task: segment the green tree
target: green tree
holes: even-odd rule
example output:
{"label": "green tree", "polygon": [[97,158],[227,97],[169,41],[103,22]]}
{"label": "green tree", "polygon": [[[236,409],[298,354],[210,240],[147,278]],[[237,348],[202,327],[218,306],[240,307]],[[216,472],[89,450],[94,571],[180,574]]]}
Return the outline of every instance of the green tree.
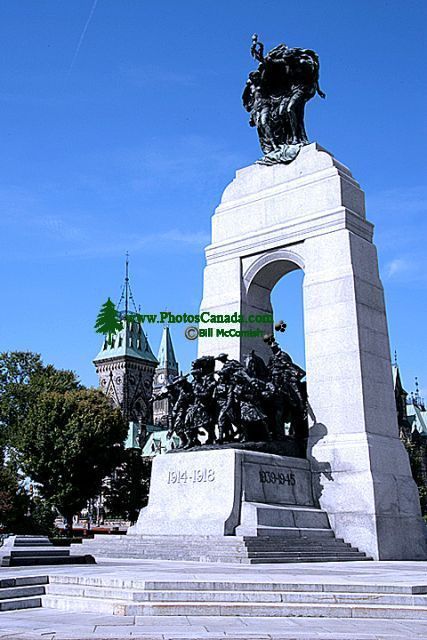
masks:
{"label": "green tree", "polygon": [[97,317],[95,325],[95,329],[97,333],[100,333],[108,336],[108,342],[111,346],[113,335],[122,328],[122,322],[119,313],[111,299],[108,298],[107,302],[103,304]]}
{"label": "green tree", "polygon": [[3,531],[16,534],[23,533],[33,533],[32,523],[29,519],[31,503],[30,497],[20,485],[19,480],[18,472],[15,459],[10,457],[6,460],[4,449],[0,454],[0,526]]}
{"label": "green tree", "polygon": [[30,408],[42,391],[52,391],[65,392],[80,388],[80,384],[74,372],[66,370],[58,370],[51,365],[44,365],[39,354],[28,352],[2,352],[0,356],[0,446],[9,445],[16,446],[19,442],[20,428],[27,416]]}
{"label": "green tree", "polygon": [[16,497],[18,490],[18,484],[17,479],[12,473],[10,469],[5,462],[3,450],[0,450],[0,526],[8,530],[9,520],[14,510]]}
{"label": "green tree", "polygon": [[101,391],[93,389],[79,389],[62,393],[55,391],[43,391],[30,407],[21,431],[20,444],[23,469],[32,479],[41,485],[40,494],[65,517],[67,533],[72,534],[72,517],[86,505],[88,500],[94,497],[100,492],[103,479],[112,472],[120,461],[123,444],[127,431],[127,424],[118,409],[113,409],[109,401]]}
{"label": "green tree", "polygon": [[141,452],[137,449],[124,449],[121,463],[114,472],[104,488],[105,505],[111,516],[125,519],[133,523],[137,520],[140,509],[147,504],[151,471],[151,460],[142,457]]}

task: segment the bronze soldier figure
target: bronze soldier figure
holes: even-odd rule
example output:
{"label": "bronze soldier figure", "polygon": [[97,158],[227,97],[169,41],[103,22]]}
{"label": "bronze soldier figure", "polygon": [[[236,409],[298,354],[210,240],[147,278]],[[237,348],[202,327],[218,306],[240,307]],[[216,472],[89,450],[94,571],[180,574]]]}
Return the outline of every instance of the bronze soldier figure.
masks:
{"label": "bronze soldier figure", "polygon": [[258,41],[258,35],[252,36],[251,55],[259,63],[256,71],[250,72],[242,97],[243,106],[250,114],[249,125],[257,128],[261,148],[265,156],[258,162],[265,164],[288,163],[296,157],[301,147],[309,143],[305,128],[304,119],[305,104],[317,94],[322,98],[327,97],[321,90],[319,84],[319,57],[313,50],[289,47],[283,43],[275,47],[264,56],[264,45]]}

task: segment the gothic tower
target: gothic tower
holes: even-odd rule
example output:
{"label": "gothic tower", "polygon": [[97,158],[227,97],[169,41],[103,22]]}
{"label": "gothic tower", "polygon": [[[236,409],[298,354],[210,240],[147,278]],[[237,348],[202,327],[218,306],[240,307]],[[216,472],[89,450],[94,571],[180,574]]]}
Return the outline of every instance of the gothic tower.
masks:
{"label": "gothic tower", "polygon": [[135,306],[129,283],[128,268],[128,258],[126,264],[126,275],[121,297],[118,308],[123,327],[113,336],[110,344],[105,336],[101,350],[94,360],[100,386],[104,393],[113,401],[114,405],[120,408],[124,416],[131,423],[140,427],[151,421],[151,410],[149,401],[152,394],[154,373],[158,363],[151,349],[141,324],[135,317],[131,318],[129,307],[130,301]]}
{"label": "gothic tower", "polygon": [[[159,391],[175,378],[179,373],[178,363],[176,359],[170,333],[168,326],[164,326],[163,332],[157,359],[159,363],[154,376],[153,389],[156,393]],[[156,425],[168,426],[168,418],[171,414],[171,405],[169,399],[164,399],[158,400],[153,403],[153,423]]]}

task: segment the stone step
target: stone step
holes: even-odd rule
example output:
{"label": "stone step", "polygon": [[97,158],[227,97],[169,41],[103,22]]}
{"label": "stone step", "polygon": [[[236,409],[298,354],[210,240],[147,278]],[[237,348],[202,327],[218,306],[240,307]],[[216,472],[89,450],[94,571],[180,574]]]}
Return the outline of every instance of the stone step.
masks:
{"label": "stone step", "polygon": [[356,618],[410,619],[419,620],[427,620],[427,606],[408,606],[387,604],[347,603],[343,604],[331,602],[321,603],[305,603],[297,602],[289,603],[267,602],[259,603],[247,602],[243,603],[229,602],[210,603],[202,601],[187,602],[166,602],[145,604],[131,603],[127,600],[119,599],[113,600],[75,596],[46,595],[43,599],[43,606],[65,611],[90,611],[114,615],[131,616],[230,616],[253,617],[302,617]]}
{"label": "stone step", "polygon": [[179,552],[184,549],[189,552],[198,553],[202,552],[227,554],[236,553],[244,554],[250,552],[282,552],[302,550],[314,550],[323,551],[334,550],[347,552],[352,551],[358,551],[357,548],[345,545],[337,544],[332,540],[324,544],[320,544],[316,542],[306,542],[300,538],[299,542],[293,544],[265,545],[260,544],[237,547],[232,547],[217,545],[209,545],[205,546],[188,544],[174,545],[128,545],[124,544],[120,545],[92,545],[83,547],[84,551],[92,551],[96,550],[102,552],[113,550],[115,549],[120,550],[133,551],[136,553],[141,553],[157,551],[166,552]]}
{"label": "stone step", "polygon": [[[150,559],[201,561],[205,560],[228,563],[241,561],[252,562],[259,561],[267,562],[279,560],[285,562],[295,560],[301,560],[332,561],[349,560],[356,561],[369,559],[362,552],[352,551],[344,552],[346,551],[338,552],[334,550],[321,552],[302,550],[298,552],[271,552],[267,553],[263,552],[241,554],[227,553],[229,554],[203,552],[197,553],[192,553],[186,550],[173,553],[169,551],[165,552],[160,551],[147,553],[135,553],[118,550],[105,555],[104,557]],[[102,557],[102,555],[92,551],[96,557]]]}
{"label": "stone step", "polygon": [[[263,559],[267,562],[270,560],[281,559],[285,561],[288,559],[307,559],[314,558],[318,559],[334,557],[338,561],[342,558],[348,558],[357,561],[366,559],[365,553],[357,552],[337,552],[333,550],[324,552],[310,552],[306,551],[292,552],[285,553],[281,552],[242,554],[243,555],[229,554],[210,554],[206,552],[197,554],[185,552],[177,553],[173,554],[169,553],[161,553],[139,554],[137,559],[157,559],[172,560],[181,558],[190,560],[193,559],[208,558],[218,561],[231,562],[234,560],[245,560],[249,561]],[[135,554],[118,551],[114,554],[111,554],[111,557],[135,558]],[[102,556],[95,554],[98,558]]]}
{"label": "stone step", "polygon": [[[74,585],[80,587],[90,587],[133,590],[142,591],[155,591],[162,592],[167,591],[184,592],[191,591],[210,592],[231,591],[276,592],[319,592],[354,593],[358,594],[363,593],[419,595],[427,595],[427,579],[425,584],[421,585],[366,583],[335,583],[323,582],[307,583],[295,582],[227,581],[202,581],[190,579],[186,580],[148,580],[135,578],[118,580],[107,576],[75,575],[53,574],[49,580],[49,585],[55,584],[67,586]],[[18,580],[35,580],[39,578],[21,578]],[[48,581],[47,576],[43,576],[43,580]]]}
{"label": "stone step", "polygon": [[54,548],[54,546],[52,543],[48,543],[32,541],[31,544],[25,543],[15,543],[13,547],[13,548],[17,548],[19,549],[31,547],[32,548],[43,549],[47,549]]}
{"label": "stone step", "polygon": [[300,543],[299,545],[279,546],[265,547],[261,546],[235,549],[223,548],[199,548],[188,546],[160,548],[155,546],[146,546],[134,547],[122,545],[112,546],[101,546],[85,547],[82,551],[89,552],[95,555],[102,555],[106,556],[111,555],[116,552],[122,552],[135,557],[147,557],[154,554],[171,555],[175,555],[185,552],[186,554],[231,555],[237,555],[246,556],[253,553],[281,553],[296,552],[296,553],[308,551],[313,553],[318,552],[328,552],[347,553],[351,552],[360,553],[357,548],[335,545],[312,545]]}
{"label": "stone step", "polygon": [[343,550],[337,551],[336,549],[319,551],[303,549],[304,550],[274,551],[258,551],[256,552],[250,551],[246,554],[248,558],[257,558],[261,557],[270,558],[280,557],[284,558],[289,557],[297,557],[301,556],[308,557],[321,557],[333,555],[337,557],[346,556],[350,556],[357,560],[360,557],[365,557],[365,553],[352,550]]}
{"label": "stone step", "polygon": [[342,540],[334,537],[328,537],[324,538],[320,537],[303,536],[289,537],[282,538],[278,536],[272,538],[265,536],[245,541],[244,542],[245,547],[250,547],[260,545],[264,547],[271,546],[284,545],[288,546],[294,544],[301,544],[332,545],[339,545],[349,547],[351,543],[347,543]]}
{"label": "stone step", "polygon": [[[152,535],[148,536],[142,535],[106,536],[96,535],[92,538],[84,538],[81,544],[102,543],[110,542],[119,543],[126,541],[136,543],[140,542],[145,543],[155,540],[159,542],[164,542],[177,543],[182,542],[182,538],[174,536],[164,536]],[[203,538],[195,535],[187,536],[193,543],[208,544],[222,543],[223,544],[239,544],[254,541],[259,541],[259,536],[255,535],[249,536],[233,535],[215,536]],[[297,534],[300,529],[307,529],[308,533],[308,537],[310,537],[310,533],[319,529],[333,531],[327,527],[285,527],[286,530],[293,529]],[[273,542],[277,540],[277,535],[272,536],[264,535],[263,540],[269,540]],[[283,538],[290,538],[286,533]],[[342,538],[335,538],[338,540],[342,540]]]}
{"label": "stone step", "polygon": [[[290,530],[295,532],[295,536],[264,536],[245,540],[236,538],[229,540],[225,537],[221,539],[205,541],[194,539],[190,537],[186,540],[186,544],[196,547],[205,548],[210,548],[218,546],[226,548],[241,548],[255,545],[270,546],[297,544],[301,544],[302,540],[306,543],[319,544],[338,544],[347,546],[351,546],[341,539],[337,539],[333,535],[325,537],[316,535],[318,530],[314,530],[314,534],[299,535],[300,529],[290,528]],[[127,545],[135,547],[142,546],[163,546],[167,545],[173,547],[182,546],[182,540],[177,540],[173,539],[169,540],[159,540],[154,536],[150,539],[135,539],[135,537],[130,536],[122,540],[107,539],[101,540],[83,540],[81,547],[92,546],[118,546]],[[320,531],[325,531],[325,529],[320,529]]]}
{"label": "stone step", "polygon": [[5,567],[18,566],[28,566],[51,565],[78,564],[94,564],[95,560],[92,555],[71,555],[67,556],[35,556],[17,557],[5,556],[2,560],[1,566]]}
{"label": "stone step", "polygon": [[23,539],[15,538],[13,547],[34,547],[34,546],[38,547],[42,546],[43,547],[52,547],[53,545],[51,541],[48,538],[44,539],[37,538]]}
{"label": "stone step", "polygon": [[[127,540],[147,542],[155,541],[159,543],[164,542],[168,542],[173,543],[174,541],[182,544],[182,536],[168,535],[146,535],[142,534],[134,535],[121,535],[107,536],[96,533],[92,540],[83,540],[84,545],[99,542],[113,541],[116,543]],[[221,536],[215,535],[209,536],[191,535],[191,542],[199,541],[204,544],[211,542],[213,544],[219,543],[228,544],[235,544],[240,542],[259,541],[259,536]],[[271,540],[275,542],[277,538],[276,534],[271,536]],[[302,528],[289,528],[297,532]],[[263,537],[263,541],[269,537],[266,533]],[[287,539],[289,538],[286,532],[283,537]],[[332,529],[327,530],[334,536]],[[307,529],[311,533],[314,529]],[[342,542],[342,538],[335,539]]]}
{"label": "stone step", "polygon": [[40,607],[42,606],[42,597],[45,593],[45,586],[48,582],[48,576],[24,576],[16,578],[5,578],[0,580],[0,612]]}
{"label": "stone step", "polygon": [[129,604],[128,600],[116,599],[102,599],[65,595],[54,595],[46,594],[43,598],[43,608],[53,608],[61,611],[80,612],[93,612],[101,614],[116,615],[145,615],[142,613],[143,605],[139,605]]}
{"label": "stone step", "polygon": [[[261,541],[257,543],[249,543],[245,545],[231,546],[233,545],[206,545],[186,543],[184,548],[196,551],[201,550],[219,550],[222,552],[243,552],[247,550],[274,550],[300,548],[310,548],[327,549],[331,548],[346,549],[355,548],[348,544],[337,542],[333,539],[327,537],[324,541],[318,540],[309,540],[302,538],[295,538],[287,543],[282,541],[277,544],[269,543],[264,545]],[[118,549],[138,550],[165,549],[178,550],[183,548],[183,544],[174,544],[146,543],[131,544],[124,542],[120,544],[103,544],[95,543],[81,546],[84,549],[96,549],[100,550],[117,548]]]}
{"label": "stone step", "polygon": [[[219,548],[225,551],[227,550],[252,549],[260,548],[267,549],[275,549],[279,547],[287,547],[306,545],[321,547],[328,547],[332,546],[337,547],[349,548],[351,545],[338,541],[332,537],[318,538],[299,537],[284,539],[278,537],[277,542],[269,541],[264,543],[262,537],[256,542],[249,542],[236,544],[204,543],[186,541],[185,547],[195,549],[214,549]],[[137,549],[154,548],[170,548],[175,549],[182,548],[183,543],[153,541],[149,542],[140,542],[136,543],[132,542],[124,541],[118,543],[108,542],[103,543],[97,542],[82,544],[80,548],[133,548]]]}
{"label": "stone step", "polygon": [[43,557],[66,556],[70,556],[70,550],[65,548],[45,549],[33,548],[18,549],[12,548],[9,554],[13,557],[23,557],[34,556]]}
{"label": "stone step", "polygon": [[41,585],[40,586],[34,585],[30,585],[28,586],[16,587],[4,588],[0,589],[0,601],[3,600],[30,597],[43,595],[45,592],[45,587]]}
{"label": "stone step", "polygon": [[232,563],[239,562],[249,564],[277,562],[306,561],[326,562],[353,561],[363,561],[372,559],[361,552],[350,550],[346,552],[333,550],[322,552],[302,550],[298,552],[280,552],[243,554],[229,553],[210,553],[207,551],[196,553],[185,550],[178,552],[165,551],[149,552],[145,553],[120,550],[112,550],[108,553],[102,554],[92,550],[93,555],[97,557],[123,558],[156,559],[174,561],[217,562]]}
{"label": "stone step", "polygon": [[355,554],[356,558],[358,554],[365,555],[356,549],[331,547],[327,548],[320,548],[308,547],[282,548],[272,550],[266,549],[229,551],[218,549],[212,550],[206,549],[202,550],[188,549],[169,549],[165,550],[151,549],[138,549],[140,550],[122,548],[118,547],[109,549],[89,549],[92,555],[100,557],[117,557],[117,554],[121,554],[127,557],[142,558],[168,557],[184,555],[189,556],[208,556],[213,557],[217,556],[226,557],[256,557],[260,555],[283,554],[302,554],[306,553],[315,554],[335,554],[342,555]]}
{"label": "stone step", "polygon": [[318,557],[314,556],[309,558],[308,557],[282,558],[276,558],[272,559],[264,558],[251,559],[248,564],[264,564],[287,563],[302,563],[306,562],[310,563],[317,562],[315,563],[336,562],[373,561],[373,558],[364,556],[355,558],[353,555],[345,556],[338,556],[330,555],[332,556]]}
{"label": "stone step", "polygon": [[[128,587],[142,588],[152,591],[206,591],[210,592],[217,591],[234,591],[232,590],[261,592],[268,591],[278,591],[289,592],[293,591],[306,592],[362,593],[421,595],[427,595],[427,578],[425,585],[385,584],[353,583],[306,583],[278,582],[204,581],[183,580],[173,581],[143,581],[133,580],[128,582],[124,581],[123,586]],[[100,582],[90,578],[79,580],[79,584],[85,584],[95,586]],[[55,576],[50,579],[56,582],[64,582],[64,576]],[[112,581],[103,579],[103,586],[108,585],[114,586]],[[68,584],[70,579],[66,578]]]}
{"label": "stone step", "polygon": [[46,594],[51,595],[76,596],[80,597],[121,600],[137,602],[246,602],[262,603],[267,602],[298,603],[329,603],[346,604],[350,603],[361,604],[392,604],[396,606],[427,606],[427,595],[363,593],[349,593],[302,591],[247,591],[225,590],[202,593],[198,590],[173,590],[169,591],[149,590],[133,590],[107,587],[61,584],[51,584],[46,587]]}
{"label": "stone step", "polygon": [[316,538],[327,537],[334,538],[334,534],[332,530],[327,528],[287,527],[277,526],[257,525],[257,536],[277,536],[295,538],[303,537]]}
{"label": "stone step", "polygon": [[26,536],[16,536],[15,539],[15,544],[19,543],[22,544],[30,544],[34,542],[39,543],[48,544],[48,545],[52,544],[48,536],[33,536],[30,535]]}
{"label": "stone step", "polygon": [[43,585],[49,582],[48,576],[21,576],[23,577],[8,578],[4,578],[0,579],[0,589],[7,588],[22,586],[39,585]]}
{"label": "stone step", "polygon": [[0,612],[10,611],[17,610],[33,608],[37,608],[42,606],[42,601],[41,597],[30,597],[26,598],[21,598],[5,600],[0,602]]}

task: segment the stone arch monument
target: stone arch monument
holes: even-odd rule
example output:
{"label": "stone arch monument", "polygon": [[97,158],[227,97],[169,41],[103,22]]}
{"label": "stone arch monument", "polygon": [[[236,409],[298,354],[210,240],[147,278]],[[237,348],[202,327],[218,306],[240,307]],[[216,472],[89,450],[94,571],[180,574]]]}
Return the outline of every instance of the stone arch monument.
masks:
{"label": "stone arch monument", "polygon": [[[349,170],[318,144],[303,146],[292,163],[269,166],[255,164],[238,171],[236,177],[226,189],[212,219],[212,243],[207,247],[201,310],[217,314],[239,313],[244,317],[272,313],[270,294],[277,280],[298,267],[304,271],[303,287],[307,384],[311,414],[309,457],[320,506],[326,511],[336,535],[377,559],[420,559],[426,557],[425,530],[421,517],[418,495],[411,473],[407,454],[399,438],[393,389],[386,313],[373,236],[373,226],[366,218],[363,192]],[[199,337],[199,356],[227,352],[231,358],[239,359],[252,348],[265,357],[268,349],[261,337]],[[272,327],[264,324],[262,330],[271,331]]]}

